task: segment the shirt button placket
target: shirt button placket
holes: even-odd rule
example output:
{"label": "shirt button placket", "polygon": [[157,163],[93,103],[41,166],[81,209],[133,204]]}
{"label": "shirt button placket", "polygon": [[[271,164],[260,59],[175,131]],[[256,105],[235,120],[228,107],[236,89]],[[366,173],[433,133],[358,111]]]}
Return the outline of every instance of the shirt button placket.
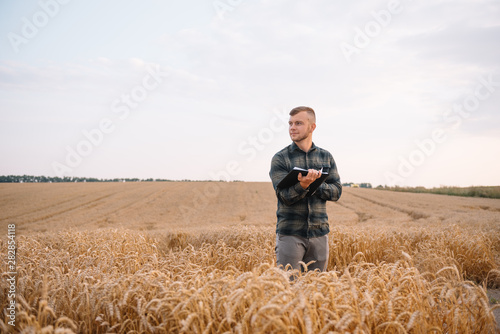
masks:
{"label": "shirt button placket", "polygon": [[[310,198],[308,197],[306,197],[307,201],[307,206],[308,210],[307,217],[307,238],[311,237],[310,236],[310,229],[309,231],[310,225],[310,211],[311,213],[310,204]],[[306,169],[309,169],[308,153],[306,152],[305,156],[306,160]]]}

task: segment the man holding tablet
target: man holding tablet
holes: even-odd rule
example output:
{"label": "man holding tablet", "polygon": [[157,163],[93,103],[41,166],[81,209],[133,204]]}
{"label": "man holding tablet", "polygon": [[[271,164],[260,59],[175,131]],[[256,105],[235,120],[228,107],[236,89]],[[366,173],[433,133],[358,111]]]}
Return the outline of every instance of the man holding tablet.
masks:
{"label": "man holding tablet", "polygon": [[[316,127],[316,119],[314,109],[307,107],[295,107],[289,114],[289,132],[292,143],[274,155],[271,164],[270,176],[278,199],[277,212],[276,247],[277,265],[285,267],[290,264],[293,269],[305,270],[299,262],[309,263],[308,270],[318,269],[322,271],[326,270],[329,255],[328,242],[329,225],[326,210],[326,201],[336,201],[341,197],[342,187],[335,162],[331,154],[326,150],[316,146],[312,140],[312,134]],[[284,188],[279,187],[280,182],[296,167],[306,170],[308,174],[298,173],[297,181],[294,185]],[[311,184],[321,177],[323,171],[329,174],[317,189],[310,191]]]}

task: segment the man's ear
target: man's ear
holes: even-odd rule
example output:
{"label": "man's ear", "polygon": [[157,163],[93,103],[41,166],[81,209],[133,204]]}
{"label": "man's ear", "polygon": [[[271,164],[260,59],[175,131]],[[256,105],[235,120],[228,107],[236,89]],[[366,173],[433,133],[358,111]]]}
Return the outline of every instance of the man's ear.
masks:
{"label": "man's ear", "polygon": [[314,123],[310,126],[312,126],[312,129],[310,130],[314,131],[316,127],[316,123]]}

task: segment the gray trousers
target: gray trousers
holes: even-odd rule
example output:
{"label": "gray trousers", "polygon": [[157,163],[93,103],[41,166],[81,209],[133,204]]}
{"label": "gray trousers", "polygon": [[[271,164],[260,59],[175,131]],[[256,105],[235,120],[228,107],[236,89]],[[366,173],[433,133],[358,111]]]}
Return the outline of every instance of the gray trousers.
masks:
{"label": "gray trousers", "polygon": [[320,271],[325,271],[327,266],[329,254],[328,235],[312,238],[305,238],[298,236],[291,236],[276,234],[276,245],[275,250],[278,266],[282,265],[284,269],[289,264],[295,269],[304,270],[303,266],[298,262],[301,261],[306,264],[311,261],[316,261],[308,266],[308,270],[320,269]]}

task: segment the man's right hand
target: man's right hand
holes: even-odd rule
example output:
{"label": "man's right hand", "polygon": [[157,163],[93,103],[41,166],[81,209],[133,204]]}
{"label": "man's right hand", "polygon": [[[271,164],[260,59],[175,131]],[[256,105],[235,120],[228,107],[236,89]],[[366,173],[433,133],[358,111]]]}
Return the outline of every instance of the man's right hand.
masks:
{"label": "man's right hand", "polygon": [[308,169],[308,174],[304,177],[300,172],[298,175],[298,179],[302,188],[306,189],[317,179],[322,175],[321,171],[316,170],[312,169]]}

